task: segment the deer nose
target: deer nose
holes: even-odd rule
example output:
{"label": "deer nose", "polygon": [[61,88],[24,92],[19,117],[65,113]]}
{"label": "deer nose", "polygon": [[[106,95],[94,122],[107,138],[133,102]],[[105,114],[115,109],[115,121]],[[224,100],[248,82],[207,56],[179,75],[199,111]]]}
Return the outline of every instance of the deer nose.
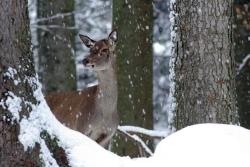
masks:
{"label": "deer nose", "polygon": [[87,65],[89,62],[89,60],[85,58],[86,59],[83,59],[82,63],[84,64],[82,65]]}

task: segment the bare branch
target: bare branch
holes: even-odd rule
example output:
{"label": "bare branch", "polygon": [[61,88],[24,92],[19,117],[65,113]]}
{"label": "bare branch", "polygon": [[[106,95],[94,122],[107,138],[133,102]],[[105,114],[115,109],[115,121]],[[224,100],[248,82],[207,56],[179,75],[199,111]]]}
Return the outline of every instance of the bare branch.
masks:
{"label": "bare branch", "polygon": [[41,18],[38,19],[34,22],[31,24],[35,24],[39,22],[46,21],[58,18],[62,18],[73,15],[73,14],[77,12],[69,12],[67,13],[58,13],[54,15],[49,17]]}
{"label": "bare branch", "polygon": [[154,139],[154,138],[159,139],[167,137],[170,133],[167,131],[163,131],[149,130],[144,128],[133,126],[120,126],[117,128],[121,131],[132,133],[135,133],[144,135]]}
{"label": "bare branch", "polygon": [[36,26],[34,24],[34,28],[35,27],[37,28],[45,31],[55,35],[55,37],[59,39],[59,40],[63,40],[63,37],[59,35],[54,33],[49,29],[45,27],[41,26],[40,27],[36,25]]}
{"label": "bare branch", "polygon": [[103,15],[108,12],[110,11],[106,10],[102,11],[104,12],[98,12],[97,14],[93,14],[90,12],[85,12],[85,14],[81,14],[83,13],[81,12],[86,10],[79,10],[81,11],[76,11],[65,13],[58,13],[49,17],[40,18],[35,21],[31,23],[31,25],[36,24],[43,21],[46,21],[59,18],[62,18],[73,15],[74,14],[79,14],[84,15],[80,18],[83,19],[92,18],[97,17],[101,15]]}
{"label": "bare branch", "polygon": [[72,27],[66,27],[59,25],[36,25],[35,27],[39,28],[54,29],[61,29],[70,30],[74,30],[78,29],[78,28],[74,26]]}
{"label": "bare branch", "polygon": [[239,66],[237,74],[238,75],[243,68],[248,62],[250,58],[250,54],[248,54],[243,60],[241,64]]}
{"label": "bare branch", "polygon": [[152,156],[153,154],[151,150],[145,143],[141,138],[136,135],[132,135],[128,133],[127,132],[122,130],[118,128],[117,131],[120,134],[126,137],[137,145],[140,151],[140,155],[143,156],[149,155]]}

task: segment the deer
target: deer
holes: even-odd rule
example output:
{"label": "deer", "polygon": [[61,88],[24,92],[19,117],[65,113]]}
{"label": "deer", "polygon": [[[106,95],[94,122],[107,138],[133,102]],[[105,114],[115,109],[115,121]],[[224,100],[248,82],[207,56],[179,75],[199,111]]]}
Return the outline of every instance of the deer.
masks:
{"label": "deer", "polygon": [[102,146],[106,148],[108,145],[118,126],[119,121],[117,111],[117,89],[116,66],[116,59],[115,48],[117,41],[117,31],[113,30],[108,36],[107,38],[97,41],[92,39],[87,36],[79,34],[79,36],[84,45],[89,48],[89,55],[81,62],[85,67],[94,71],[97,75],[98,85],[92,86],[80,91],[56,92],[48,94],[45,98],[50,108],[57,119],[62,123],[68,127],[84,134]]}

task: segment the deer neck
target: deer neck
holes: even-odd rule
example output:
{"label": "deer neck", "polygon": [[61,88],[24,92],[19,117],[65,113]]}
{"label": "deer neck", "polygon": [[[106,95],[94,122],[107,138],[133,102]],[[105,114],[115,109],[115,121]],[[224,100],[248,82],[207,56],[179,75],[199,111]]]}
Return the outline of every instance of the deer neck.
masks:
{"label": "deer neck", "polygon": [[116,112],[117,100],[117,85],[116,70],[114,65],[111,66],[113,67],[100,71],[97,72],[98,85],[97,104],[100,104],[99,108],[100,107],[102,111],[109,112]]}

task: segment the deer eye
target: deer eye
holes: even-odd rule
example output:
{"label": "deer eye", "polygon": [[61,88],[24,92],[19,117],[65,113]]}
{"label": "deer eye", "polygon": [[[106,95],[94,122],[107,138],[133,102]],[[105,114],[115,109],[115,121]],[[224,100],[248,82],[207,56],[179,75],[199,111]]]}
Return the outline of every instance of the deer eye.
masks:
{"label": "deer eye", "polygon": [[93,50],[92,52],[93,54],[97,54],[99,52],[97,50]]}
{"label": "deer eye", "polygon": [[103,48],[102,53],[107,53],[108,51],[108,49],[104,49]]}

